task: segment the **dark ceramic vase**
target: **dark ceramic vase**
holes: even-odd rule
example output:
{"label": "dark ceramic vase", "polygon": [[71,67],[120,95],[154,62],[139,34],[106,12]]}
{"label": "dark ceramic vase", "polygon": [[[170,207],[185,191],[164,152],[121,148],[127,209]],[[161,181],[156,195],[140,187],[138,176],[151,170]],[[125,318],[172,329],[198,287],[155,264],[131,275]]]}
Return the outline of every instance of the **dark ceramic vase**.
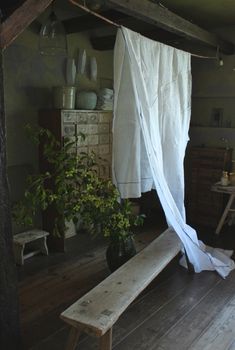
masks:
{"label": "dark ceramic vase", "polygon": [[108,266],[111,272],[113,272],[126,262],[132,257],[136,254],[136,250],[134,242],[132,236],[130,236],[124,239],[114,240],[113,239],[110,243],[106,251],[106,258]]}

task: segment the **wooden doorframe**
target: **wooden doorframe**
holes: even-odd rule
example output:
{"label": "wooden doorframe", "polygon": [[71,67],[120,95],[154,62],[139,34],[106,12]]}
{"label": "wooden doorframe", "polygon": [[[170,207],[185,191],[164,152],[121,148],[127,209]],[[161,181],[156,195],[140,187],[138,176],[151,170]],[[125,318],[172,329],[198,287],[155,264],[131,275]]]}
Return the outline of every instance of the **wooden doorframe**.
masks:
{"label": "wooden doorframe", "polygon": [[2,51],[0,47],[0,311],[0,349],[22,349],[21,342],[19,314],[18,287],[16,269],[13,253],[13,241],[9,195],[9,191],[7,177],[6,137],[5,109],[4,100],[3,57]]}

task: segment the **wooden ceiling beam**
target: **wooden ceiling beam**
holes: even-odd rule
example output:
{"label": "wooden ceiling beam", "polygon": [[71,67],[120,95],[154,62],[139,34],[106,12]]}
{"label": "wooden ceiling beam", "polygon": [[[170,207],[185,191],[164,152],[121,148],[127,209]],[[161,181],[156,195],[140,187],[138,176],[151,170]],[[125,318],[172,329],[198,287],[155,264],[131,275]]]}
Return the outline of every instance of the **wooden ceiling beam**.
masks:
{"label": "wooden ceiling beam", "polygon": [[[179,48],[181,48],[180,46],[183,39],[184,38],[180,38],[173,34],[158,28],[155,30],[146,28],[146,30],[142,30],[140,33],[144,36],[153,40],[169,45]],[[90,38],[91,43],[93,48],[96,50],[102,51],[106,50],[110,50],[114,49],[115,41],[116,39],[116,35],[108,35],[108,34],[104,36],[96,36],[92,35]],[[135,29],[130,26],[127,28],[133,29]],[[185,44],[183,41],[184,47],[185,50]]]}
{"label": "wooden ceiling beam", "polygon": [[90,39],[91,44],[93,49],[100,51],[113,50],[115,44],[116,36],[117,35],[109,35],[105,36],[91,36]]}
{"label": "wooden ceiling beam", "polygon": [[21,33],[51,4],[53,0],[26,0],[23,4],[14,11],[2,24],[2,28],[0,34],[0,46],[3,50],[12,43],[17,37]]}
{"label": "wooden ceiling beam", "polygon": [[[98,17],[94,17],[93,15],[88,14],[82,16],[68,19],[63,21],[63,24],[65,28],[67,34],[68,34],[85,31],[88,30],[100,28],[108,25],[110,26],[111,25]],[[118,23],[122,24],[124,20],[128,17],[126,14],[112,10],[107,10],[99,13],[101,14],[101,15],[109,19]]]}
{"label": "wooden ceiling beam", "polygon": [[215,35],[186,20],[179,16],[173,13],[167,9],[155,3],[149,1],[137,0],[105,0],[105,4],[110,7],[118,10],[125,13],[161,28],[193,41],[197,41],[208,45],[215,48],[219,47],[220,51],[226,54],[234,54],[234,45],[226,41],[220,39]]}

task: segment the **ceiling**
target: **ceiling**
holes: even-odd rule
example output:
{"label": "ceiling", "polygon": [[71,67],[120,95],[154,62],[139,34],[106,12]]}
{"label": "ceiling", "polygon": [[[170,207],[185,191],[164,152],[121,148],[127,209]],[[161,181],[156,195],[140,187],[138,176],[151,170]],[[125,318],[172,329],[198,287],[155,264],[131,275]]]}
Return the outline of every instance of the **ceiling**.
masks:
{"label": "ceiling", "polygon": [[[235,24],[235,0],[143,0],[146,1],[150,1],[162,4],[164,6],[173,12],[190,21],[203,27],[203,28],[210,29],[233,25]],[[19,6],[25,1],[23,0],[1,0],[0,7],[3,13],[5,18],[10,14]],[[58,2],[65,9],[65,4],[69,0],[57,0],[56,3]],[[71,13],[72,16],[72,10]]]}
{"label": "ceiling", "polygon": [[[168,9],[170,11],[212,33],[218,33],[218,28],[230,27],[235,24],[235,0],[141,0],[136,0],[137,2],[142,3],[150,1]],[[137,18],[129,13],[129,17],[124,11],[119,12],[119,9],[113,7],[107,11],[107,8],[103,7],[104,11],[104,16],[108,17],[117,22],[156,40],[169,43],[171,45],[183,45],[187,40],[182,35],[157,27],[152,22],[148,23],[141,18]],[[105,25],[103,20],[98,21],[96,17],[87,14],[69,2],[69,0],[55,0],[54,6],[57,16],[61,19],[67,21],[72,18],[82,16],[76,23],[76,28],[74,31],[74,23],[66,23],[69,29],[68,33],[87,30],[91,29],[95,29],[97,24],[97,29]],[[0,8],[3,15],[3,21],[12,14],[16,8],[27,0],[0,0]],[[105,3],[105,0],[85,0],[87,4],[101,2]],[[41,23],[49,11],[45,11],[37,20]],[[229,41],[235,43],[235,39],[230,36]],[[84,0],[76,0],[76,1],[84,5]],[[223,33],[223,39],[228,39]],[[71,24],[73,28],[71,32]]]}
{"label": "ceiling", "polygon": [[173,12],[190,21],[203,27],[203,28],[210,29],[223,27],[228,26],[235,25],[235,0],[161,0],[159,1],[152,1],[154,2],[163,4],[166,7]]}

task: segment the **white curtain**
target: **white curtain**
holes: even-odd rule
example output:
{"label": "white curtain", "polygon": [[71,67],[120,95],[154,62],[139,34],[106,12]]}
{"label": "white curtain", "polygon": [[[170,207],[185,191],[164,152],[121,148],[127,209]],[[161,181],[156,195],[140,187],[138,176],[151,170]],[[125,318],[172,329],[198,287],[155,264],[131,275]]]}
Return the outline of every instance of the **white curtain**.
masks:
{"label": "white curtain", "polygon": [[114,90],[115,94],[114,105],[113,140],[113,178],[120,192],[121,198],[133,198],[140,197],[141,193],[155,188],[157,192],[167,219],[168,225],[173,228],[180,238],[186,250],[188,257],[196,272],[204,270],[216,270],[224,278],[235,267],[233,261],[222,251],[207,247],[198,239],[195,230],[185,223],[184,194],[184,174],[183,163],[185,151],[188,140],[188,135],[191,107],[191,71],[190,54],[146,38],[137,33],[122,27],[117,34],[114,56]]}

